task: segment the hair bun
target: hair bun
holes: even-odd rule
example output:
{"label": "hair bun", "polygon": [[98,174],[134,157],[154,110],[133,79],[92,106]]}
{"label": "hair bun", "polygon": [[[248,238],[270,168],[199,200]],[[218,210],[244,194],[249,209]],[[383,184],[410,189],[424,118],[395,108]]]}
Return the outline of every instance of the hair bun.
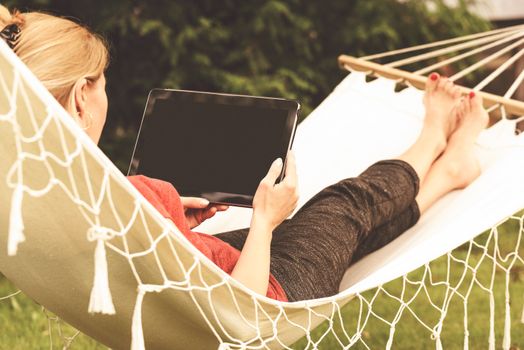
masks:
{"label": "hair bun", "polygon": [[16,9],[15,9],[12,15],[11,19],[11,23],[16,24],[19,26],[23,26],[25,22],[25,17],[23,13]]}
{"label": "hair bun", "polygon": [[15,9],[11,15],[11,13],[5,6],[1,5],[0,6],[0,30],[1,30],[6,26],[10,24],[15,24],[19,26],[21,26],[25,23],[25,19],[23,14],[18,10]]}

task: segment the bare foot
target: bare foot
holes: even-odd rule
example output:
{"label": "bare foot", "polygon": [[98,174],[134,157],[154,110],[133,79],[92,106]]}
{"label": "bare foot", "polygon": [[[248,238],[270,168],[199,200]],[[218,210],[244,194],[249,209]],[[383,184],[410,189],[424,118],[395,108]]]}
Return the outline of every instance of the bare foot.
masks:
{"label": "bare foot", "polygon": [[457,107],[454,112],[458,121],[457,129],[451,135],[446,149],[438,161],[442,165],[450,179],[454,189],[458,189],[466,187],[480,175],[480,165],[474,153],[474,145],[480,133],[487,125],[490,117],[482,105],[482,98],[472,92],[469,96],[464,98]]}
{"label": "bare foot", "polygon": [[424,102],[426,110],[426,114],[424,123],[424,127],[429,128],[442,134],[446,141],[455,129],[457,125],[457,117],[453,110],[460,100],[461,93],[459,88],[451,81],[445,77],[441,77],[436,73],[432,73],[429,78],[426,84],[426,88],[424,98]]}
{"label": "bare foot", "polygon": [[458,126],[450,137],[446,148],[439,158],[433,163],[422,184],[416,200],[422,213],[426,212],[436,201],[444,195],[454,190],[463,188],[467,186],[479,176],[481,171],[479,162],[474,153],[474,145],[479,134],[483,128],[485,128],[488,122],[488,115],[482,106],[481,96],[477,96],[473,93],[466,97],[460,102],[452,113],[458,122]]}

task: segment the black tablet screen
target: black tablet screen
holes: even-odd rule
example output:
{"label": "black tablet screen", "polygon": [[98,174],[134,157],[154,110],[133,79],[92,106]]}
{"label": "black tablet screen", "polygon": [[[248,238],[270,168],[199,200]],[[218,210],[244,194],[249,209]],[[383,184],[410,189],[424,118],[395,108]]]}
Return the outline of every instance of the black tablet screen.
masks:
{"label": "black tablet screen", "polygon": [[182,195],[190,196],[215,191],[253,195],[260,181],[266,174],[271,164],[276,158],[285,156],[288,147],[282,141],[288,120],[288,110],[250,105],[243,106],[204,102],[197,102],[171,96],[169,99],[157,99],[150,114],[144,120],[140,134],[141,142],[138,156],[140,160],[138,173],[171,182]]}

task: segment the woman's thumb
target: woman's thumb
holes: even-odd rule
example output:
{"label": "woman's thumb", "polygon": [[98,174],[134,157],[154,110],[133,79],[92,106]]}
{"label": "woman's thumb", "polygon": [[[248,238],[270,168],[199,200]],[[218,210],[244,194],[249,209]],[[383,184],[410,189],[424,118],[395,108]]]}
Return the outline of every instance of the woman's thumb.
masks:
{"label": "woman's thumb", "polygon": [[278,178],[282,170],[283,162],[281,158],[277,158],[272,164],[270,168],[266,177],[268,181],[270,181],[274,184]]}

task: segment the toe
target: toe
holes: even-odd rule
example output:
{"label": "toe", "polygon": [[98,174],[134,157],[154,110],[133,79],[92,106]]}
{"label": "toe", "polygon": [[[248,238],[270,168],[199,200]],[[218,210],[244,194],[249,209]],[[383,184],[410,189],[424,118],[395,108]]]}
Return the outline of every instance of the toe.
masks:
{"label": "toe", "polygon": [[446,84],[445,83],[444,89],[446,93],[447,94],[451,96],[452,94],[452,92],[451,92],[454,86],[454,84],[451,80],[447,79]]}
{"label": "toe", "polygon": [[481,124],[482,128],[484,128],[488,126],[489,122],[489,116],[488,112],[484,109],[482,96],[481,95],[477,93],[474,97],[470,98],[471,108],[474,115],[480,126]]}
{"label": "toe", "polygon": [[434,72],[430,74],[428,79],[426,81],[426,92],[429,93],[433,91],[437,88],[439,79],[440,77],[438,73]]}
{"label": "toe", "polygon": [[457,107],[459,119],[459,121],[462,121],[464,118],[464,114],[466,114],[466,101],[463,100],[465,99],[462,99]]}
{"label": "toe", "polygon": [[470,112],[472,107],[472,99],[473,99],[475,95],[474,92],[471,91],[468,95],[467,98],[464,99],[464,113],[466,113],[466,114]]}
{"label": "toe", "polygon": [[436,89],[438,90],[445,91],[445,87],[448,81],[448,78],[446,77],[440,77],[437,82],[437,86]]}
{"label": "toe", "polygon": [[460,103],[455,110],[456,116],[456,121],[457,125],[461,125],[460,124],[463,118],[463,110],[462,103]]}
{"label": "toe", "polygon": [[472,91],[469,96],[471,98],[469,98],[471,102],[471,108],[475,110],[479,110],[483,108],[482,103],[482,98],[478,93],[476,94]]}
{"label": "toe", "polygon": [[454,85],[451,91],[451,94],[454,99],[456,99],[460,98],[461,94],[460,88],[458,86]]}
{"label": "toe", "polygon": [[460,104],[459,108],[462,118],[467,112],[467,107],[469,104],[469,103],[468,99],[463,99]]}

